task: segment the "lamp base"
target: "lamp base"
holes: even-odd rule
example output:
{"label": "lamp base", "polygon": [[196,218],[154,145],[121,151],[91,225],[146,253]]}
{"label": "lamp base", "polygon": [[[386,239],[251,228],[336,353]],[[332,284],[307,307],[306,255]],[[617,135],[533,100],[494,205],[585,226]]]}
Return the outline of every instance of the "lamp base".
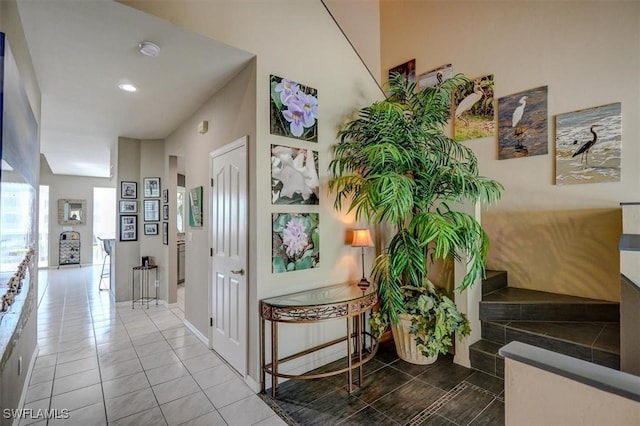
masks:
{"label": "lamp base", "polygon": [[370,282],[364,277],[362,277],[360,281],[357,284],[358,287],[363,291],[364,291],[370,286]]}

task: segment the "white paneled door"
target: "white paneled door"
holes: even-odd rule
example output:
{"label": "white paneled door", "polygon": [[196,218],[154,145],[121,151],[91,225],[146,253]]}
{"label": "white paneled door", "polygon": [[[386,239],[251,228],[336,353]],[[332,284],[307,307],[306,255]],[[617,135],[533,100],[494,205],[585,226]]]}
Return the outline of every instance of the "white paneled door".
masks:
{"label": "white paneled door", "polygon": [[211,275],[211,319],[210,337],[211,347],[242,375],[246,375],[248,353],[247,348],[247,224],[247,138],[243,137],[222,148],[211,153],[212,194],[211,199],[212,242]]}

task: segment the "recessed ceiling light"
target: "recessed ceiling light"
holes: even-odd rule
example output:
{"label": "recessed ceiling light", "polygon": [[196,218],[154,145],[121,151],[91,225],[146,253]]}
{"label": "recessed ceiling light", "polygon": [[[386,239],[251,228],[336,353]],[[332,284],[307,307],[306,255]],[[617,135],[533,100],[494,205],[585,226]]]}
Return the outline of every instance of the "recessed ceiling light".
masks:
{"label": "recessed ceiling light", "polygon": [[136,92],[137,90],[137,89],[134,85],[126,83],[122,83],[124,84],[119,84],[118,86],[121,90],[129,92]]}
{"label": "recessed ceiling light", "polygon": [[138,47],[140,52],[144,55],[152,57],[156,57],[159,56],[160,52],[160,47],[154,43],[148,41],[144,41],[139,43]]}

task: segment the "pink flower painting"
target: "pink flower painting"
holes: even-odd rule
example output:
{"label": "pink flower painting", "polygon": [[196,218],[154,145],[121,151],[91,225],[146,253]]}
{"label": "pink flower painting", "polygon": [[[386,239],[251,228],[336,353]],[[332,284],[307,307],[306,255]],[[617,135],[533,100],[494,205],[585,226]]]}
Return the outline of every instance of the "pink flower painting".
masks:
{"label": "pink flower painting", "polygon": [[315,213],[272,213],[272,273],[280,273],[319,267],[319,215]]}

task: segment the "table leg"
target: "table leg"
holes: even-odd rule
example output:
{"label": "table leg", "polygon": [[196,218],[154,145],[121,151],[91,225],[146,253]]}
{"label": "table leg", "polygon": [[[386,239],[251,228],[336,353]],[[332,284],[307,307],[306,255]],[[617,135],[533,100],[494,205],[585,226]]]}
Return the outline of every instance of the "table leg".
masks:
{"label": "table leg", "polygon": [[271,352],[272,358],[272,375],[271,379],[272,383],[272,397],[274,398],[276,397],[277,385],[278,361],[278,353],[277,349],[278,345],[277,321],[271,321],[272,348]]}
{"label": "table leg", "polygon": [[357,343],[358,361],[359,365],[358,370],[358,386],[360,387],[362,386],[363,368],[362,362],[363,352],[363,326],[362,319],[361,315],[356,315],[355,319],[357,324],[356,328],[357,330]]}
{"label": "table leg", "polygon": [[155,292],[156,306],[158,306],[158,289],[157,282],[158,284],[157,275],[158,270],[156,267],[154,270],[154,284]]}
{"label": "table leg", "polygon": [[351,317],[347,317],[347,362],[348,366],[347,377],[348,382],[347,387],[348,393],[352,393],[352,346],[351,329],[352,329],[351,325],[352,321]]}
{"label": "table leg", "polygon": [[132,272],[132,309],[136,308],[135,307],[135,269],[133,269]]}
{"label": "table leg", "polygon": [[265,333],[265,327],[266,323],[265,318],[261,317],[260,333],[261,345],[261,350],[260,354],[261,358],[261,393],[263,394],[265,393],[266,379],[265,365],[266,363],[266,356]]}
{"label": "table leg", "polygon": [[149,309],[149,283],[150,279],[149,275],[149,271],[147,268],[144,273],[146,280],[146,295],[147,309]]}

